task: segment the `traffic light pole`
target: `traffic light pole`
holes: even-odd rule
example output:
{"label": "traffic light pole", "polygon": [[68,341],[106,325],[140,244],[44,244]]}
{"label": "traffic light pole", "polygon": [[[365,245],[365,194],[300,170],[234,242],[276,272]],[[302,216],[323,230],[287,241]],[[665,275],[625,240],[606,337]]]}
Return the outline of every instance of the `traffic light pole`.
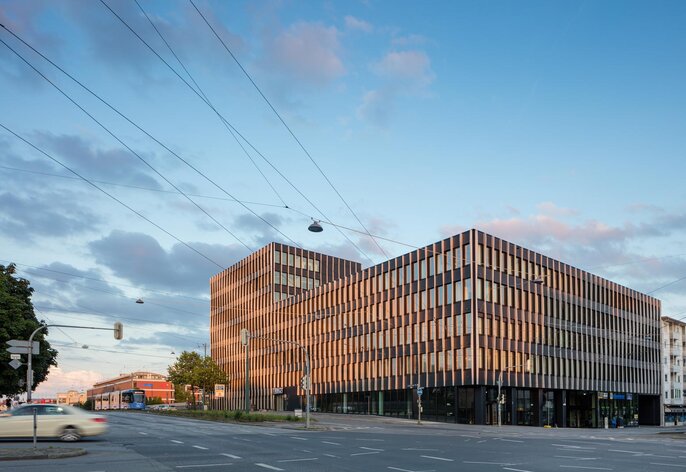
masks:
{"label": "traffic light pole", "polygon": [[33,331],[28,341],[27,382],[27,403],[31,403],[32,396],[33,380],[32,360],[33,352],[32,345],[34,336],[39,332],[49,327],[71,328],[80,329],[107,330],[115,332],[115,339],[122,339],[122,325],[118,321],[113,328],[107,328],[83,326],[67,325],[53,324],[40,326]]}

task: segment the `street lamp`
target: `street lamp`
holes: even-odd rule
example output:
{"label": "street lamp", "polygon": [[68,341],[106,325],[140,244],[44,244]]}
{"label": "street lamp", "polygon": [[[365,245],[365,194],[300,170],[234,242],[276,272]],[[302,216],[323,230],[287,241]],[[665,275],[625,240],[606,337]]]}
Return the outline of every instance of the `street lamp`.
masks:
{"label": "street lamp", "polygon": [[323,231],[323,227],[321,225],[319,220],[313,220],[313,221],[308,227],[309,232],[319,233]]}

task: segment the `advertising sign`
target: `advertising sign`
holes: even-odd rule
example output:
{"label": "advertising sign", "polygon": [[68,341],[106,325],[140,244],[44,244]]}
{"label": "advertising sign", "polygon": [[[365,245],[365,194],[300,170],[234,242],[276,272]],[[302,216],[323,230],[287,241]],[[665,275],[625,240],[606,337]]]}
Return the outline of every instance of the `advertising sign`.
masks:
{"label": "advertising sign", "polygon": [[221,384],[215,384],[214,390],[215,392],[215,398],[224,398],[225,396],[225,385]]}

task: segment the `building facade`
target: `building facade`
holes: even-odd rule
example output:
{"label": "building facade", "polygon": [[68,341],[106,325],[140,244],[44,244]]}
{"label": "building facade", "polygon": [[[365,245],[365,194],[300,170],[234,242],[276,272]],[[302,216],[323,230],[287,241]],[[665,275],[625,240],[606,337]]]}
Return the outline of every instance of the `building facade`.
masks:
{"label": "building facade", "polygon": [[122,403],[121,392],[130,389],[140,389],[145,391],[145,397],[147,402],[154,398],[159,398],[163,403],[167,404],[174,403],[174,385],[166,380],[165,376],[161,374],[149,372],[133,372],[128,374],[123,374],[115,378],[105,380],[94,384],[93,388],[87,391],[87,398],[93,401],[94,409],[98,410],[103,409],[119,409]]}
{"label": "building facade", "polygon": [[87,399],[87,392],[79,392],[75,390],[69,390],[68,392],[62,393],[57,393],[56,398],[56,403],[59,404],[70,405],[83,404]]}
{"label": "building facade", "polygon": [[664,416],[663,420],[665,426],[686,425],[686,405],[684,401],[683,387],[684,373],[684,358],[686,338],[686,323],[667,317],[662,317],[662,357],[663,393]]}
{"label": "building facade", "polygon": [[422,387],[423,418],[490,425],[497,422],[499,382],[502,422],[508,424],[595,427],[660,423],[660,302],[651,297],[485,233],[470,230],[363,270],[357,263],[276,243],[269,244],[211,279],[211,353],[215,361],[227,372],[230,382],[226,400],[230,408],[244,407],[245,351],[239,340],[240,329],[248,329],[253,336],[248,351],[251,407],[288,410],[301,405],[303,358],[299,349],[279,341],[294,341],[308,348],[312,369],[312,407],[322,411],[414,417],[418,412],[417,384]]}

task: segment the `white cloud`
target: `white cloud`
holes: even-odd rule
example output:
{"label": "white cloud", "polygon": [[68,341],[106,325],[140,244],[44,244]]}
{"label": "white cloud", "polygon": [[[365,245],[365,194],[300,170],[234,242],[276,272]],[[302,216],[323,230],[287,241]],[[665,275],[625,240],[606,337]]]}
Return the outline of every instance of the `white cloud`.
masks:
{"label": "white cloud", "polygon": [[92,388],[93,384],[102,380],[104,376],[99,372],[87,370],[80,370],[66,371],[59,367],[52,366],[46,380],[40,384],[32,395],[35,398],[54,398],[56,394],[70,390],[84,391],[88,389]]}
{"label": "white cloud", "polygon": [[344,19],[346,28],[350,30],[358,30],[367,33],[374,31],[372,25],[368,22],[354,17],[348,14]]}
{"label": "white cloud", "polygon": [[372,90],[365,93],[363,97],[361,105],[357,108],[357,116],[362,120],[367,121],[382,127],[388,124],[393,106],[393,95],[382,90]]}
{"label": "white cloud", "polygon": [[398,81],[407,85],[421,86],[422,87],[431,83],[434,78],[434,74],[431,69],[430,58],[422,51],[414,50],[412,51],[394,51],[389,53],[373,66],[374,71],[381,76],[392,81]]}

